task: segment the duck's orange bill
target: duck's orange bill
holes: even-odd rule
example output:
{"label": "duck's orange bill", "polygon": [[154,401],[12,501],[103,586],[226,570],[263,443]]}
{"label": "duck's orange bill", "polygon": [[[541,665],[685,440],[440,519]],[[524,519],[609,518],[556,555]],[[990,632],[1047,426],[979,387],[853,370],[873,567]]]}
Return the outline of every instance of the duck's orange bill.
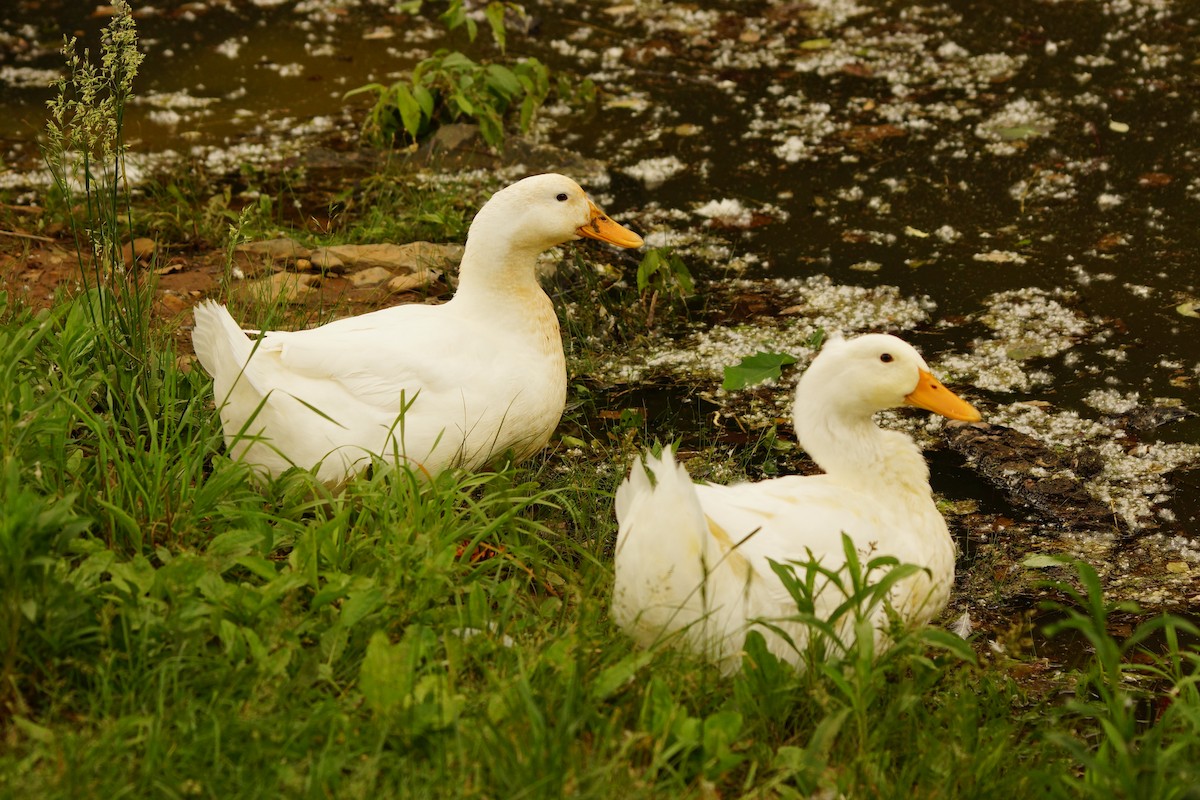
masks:
{"label": "duck's orange bill", "polygon": [[591,218],[588,223],[577,229],[577,233],[581,236],[595,239],[626,248],[634,248],[641,247],[644,243],[642,237],[617,223],[612,220],[593,203],[589,200],[589,206]]}
{"label": "duck's orange bill", "polygon": [[971,422],[980,421],[981,414],[972,406],[945,387],[938,379],[925,370],[919,370],[919,378],[917,386],[905,399],[907,404],[921,408],[946,417],[950,419]]}

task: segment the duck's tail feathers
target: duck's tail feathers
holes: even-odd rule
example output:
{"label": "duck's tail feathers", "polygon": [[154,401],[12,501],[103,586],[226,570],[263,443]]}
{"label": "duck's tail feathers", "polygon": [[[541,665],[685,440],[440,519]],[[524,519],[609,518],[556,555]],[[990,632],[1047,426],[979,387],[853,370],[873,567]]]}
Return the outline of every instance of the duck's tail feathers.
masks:
{"label": "duck's tail feathers", "polygon": [[242,414],[249,415],[249,409],[255,409],[270,392],[263,384],[262,366],[252,359],[258,343],[250,340],[229,313],[225,306],[209,301],[203,301],[194,307],[195,321],[192,337],[194,349],[201,364],[214,380],[214,394],[218,407],[229,406],[240,409]]}
{"label": "duck's tail feathers", "polygon": [[193,346],[200,362],[207,372],[215,378],[223,377],[230,370],[239,371],[246,363],[251,355],[252,345],[225,307],[208,299],[194,306],[195,323],[192,335]]}
{"label": "duck's tail feathers", "polygon": [[648,452],[631,468],[630,474],[617,490],[615,498],[615,510],[622,538],[634,524],[645,530],[669,529],[678,532],[682,529],[687,529],[698,537],[703,536],[706,526],[704,514],[693,482],[687,470],[676,462],[673,450],[664,446],[661,456],[657,457]]}

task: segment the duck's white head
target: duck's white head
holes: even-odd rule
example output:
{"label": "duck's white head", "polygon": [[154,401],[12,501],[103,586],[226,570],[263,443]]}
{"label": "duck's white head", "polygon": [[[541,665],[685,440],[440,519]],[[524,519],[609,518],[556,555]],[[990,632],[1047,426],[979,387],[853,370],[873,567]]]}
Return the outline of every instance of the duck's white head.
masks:
{"label": "duck's white head", "polygon": [[944,386],[930,373],[927,363],[913,347],[895,336],[883,334],[869,334],[850,339],[837,336],[829,340],[800,379],[796,397],[797,428],[802,424],[802,418],[818,410],[854,416],[868,417],[881,410],[907,405],[916,406],[955,420],[976,421],[981,418],[979,412]]}
{"label": "duck's white head", "polygon": [[549,173],[525,178],[496,192],[480,210],[472,223],[468,239],[485,239],[491,242],[504,242],[514,249],[540,252],[557,245],[584,237],[593,238],[627,248],[639,247],[644,243],[640,236],[611,220],[589,199],[581,187],[573,180],[560,174]]}

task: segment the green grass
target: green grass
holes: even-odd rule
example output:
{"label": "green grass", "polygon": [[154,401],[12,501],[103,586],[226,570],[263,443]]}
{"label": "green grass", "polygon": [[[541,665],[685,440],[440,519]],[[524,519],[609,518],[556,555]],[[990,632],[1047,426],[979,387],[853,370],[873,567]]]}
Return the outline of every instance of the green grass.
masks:
{"label": "green grass", "polygon": [[[590,422],[588,455],[577,458],[551,453],[526,466],[482,474],[446,474],[430,485],[402,470],[380,469],[334,496],[299,471],[255,490],[244,468],[224,457],[204,375],[179,372],[170,341],[151,327],[136,386],[107,360],[113,355],[93,291],[36,314],[5,301],[0,312],[0,681],[1,771],[13,796],[378,797],[810,797],[817,794],[882,797],[1186,797],[1197,788],[1200,715],[1195,652],[1178,641],[1187,624],[1164,616],[1147,622],[1123,644],[1106,633],[1107,607],[1091,572],[1055,587],[1064,602],[1058,627],[1089,640],[1097,655],[1033,691],[1015,678],[1025,657],[975,658],[931,631],[905,635],[882,659],[860,651],[797,675],[750,640],[744,671],[730,680],[697,659],[667,650],[637,652],[607,618],[613,535],[611,491],[646,432],[625,420]],[[1162,640],[1150,656],[1137,647],[1152,633]]]}
{"label": "green grass", "polygon": [[[117,183],[100,181],[109,190],[84,204],[97,215],[75,221],[87,290],[38,313],[0,294],[0,741],[0,797],[812,798],[1197,797],[1200,793],[1200,709],[1195,628],[1172,616],[1147,619],[1122,641],[1108,634],[1108,617],[1129,609],[1108,603],[1087,566],[1060,570],[1051,636],[1073,636],[1091,649],[1076,667],[1026,682],[1035,658],[1019,647],[997,656],[982,642],[969,647],[934,629],[899,634],[885,655],[854,647],[836,659],[815,649],[801,674],[773,659],[756,636],[748,640],[743,671],[729,679],[695,657],[669,650],[637,651],[607,618],[615,529],[611,492],[652,433],[636,414],[608,420],[580,385],[565,428],[582,455],[557,446],[523,466],[486,473],[446,473],[431,483],[384,465],[335,495],[298,470],[260,487],[224,453],[208,380],[200,370],[182,371],[173,339],[150,321],[153,284],[107,268],[105,252],[137,223]],[[381,232],[457,240],[480,197],[452,188],[431,195],[379,181],[362,190],[373,202],[339,201],[340,217],[322,241],[373,240]],[[581,259],[553,281],[552,292],[581,306],[562,320],[578,364],[590,351],[638,336],[651,326],[647,297],[600,277],[599,265]],[[736,472],[771,473],[778,455],[772,433],[737,455]],[[697,474],[713,471],[728,455],[701,438]],[[686,313],[665,285],[658,318]],[[849,574],[865,603],[880,598],[872,584]],[[791,585],[802,608],[804,583]]]}

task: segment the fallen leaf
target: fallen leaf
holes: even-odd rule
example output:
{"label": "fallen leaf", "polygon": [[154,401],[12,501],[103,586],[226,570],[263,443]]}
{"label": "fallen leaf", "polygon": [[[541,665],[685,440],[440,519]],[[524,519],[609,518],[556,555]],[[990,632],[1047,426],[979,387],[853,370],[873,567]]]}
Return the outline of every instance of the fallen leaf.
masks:
{"label": "fallen leaf", "polygon": [[128,266],[132,265],[135,260],[142,262],[149,262],[153,257],[157,249],[155,241],[149,238],[139,237],[124,245],[122,249],[122,255],[124,263]]}
{"label": "fallen leaf", "polygon": [[1045,554],[1035,554],[1029,556],[1021,562],[1022,566],[1031,569],[1038,569],[1062,566],[1064,562],[1062,557]]}
{"label": "fallen leaf", "polygon": [[1200,318],[1200,301],[1189,301],[1176,306],[1176,310],[1180,315],[1193,318]]}
{"label": "fallen leaf", "polygon": [[1021,140],[1026,139],[1041,133],[1039,129],[1032,126],[1016,126],[1004,128],[997,130],[997,134],[1003,139],[1008,140]]}
{"label": "fallen leaf", "polygon": [[722,388],[729,391],[745,388],[780,376],[782,366],[796,363],[796,358],[788,354],[764,352],[760,351],[754,355],[745,357],[738,365],[725,367]]}

